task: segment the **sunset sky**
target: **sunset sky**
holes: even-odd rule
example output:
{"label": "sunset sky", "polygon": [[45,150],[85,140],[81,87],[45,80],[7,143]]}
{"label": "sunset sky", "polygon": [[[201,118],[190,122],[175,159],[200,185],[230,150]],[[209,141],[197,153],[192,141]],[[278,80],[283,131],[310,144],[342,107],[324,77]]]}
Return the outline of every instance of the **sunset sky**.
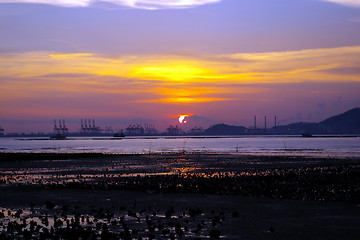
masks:
{"label": "sunset sky", "polygon": [[211,124],[222,123],[247,126],[252,125],[254,114],[258,119],[258,126],[262,126],[264,115],[268,117],[268,126],[272,127],[275,114],[280,124],[296,122],[317,122],[355,107],[360,107],[360,0],[128,0],[0,0],[0,125],[7,132],[51,131],[53,119],[65,119],[71,131],[78,131],[81,118],[94,118],[100,127],[111,126],[117,131],[131,123],[152,123],[160,130],[164,130],[169,124],[176,125],[179,114],[189,114],[187,127],[200,126],[206,128]]}

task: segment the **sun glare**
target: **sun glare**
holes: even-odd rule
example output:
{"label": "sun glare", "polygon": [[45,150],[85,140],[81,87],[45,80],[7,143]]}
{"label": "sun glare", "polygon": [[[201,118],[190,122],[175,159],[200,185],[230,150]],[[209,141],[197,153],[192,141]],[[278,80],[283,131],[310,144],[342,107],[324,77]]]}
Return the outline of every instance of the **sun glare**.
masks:
{"label": "sun glare", "polygon": [[180,115],[178,121],[179,119],[179,123],[180,123],[183,124],[181,123],[185,124],[187,121],[186,117],[190,115]]}

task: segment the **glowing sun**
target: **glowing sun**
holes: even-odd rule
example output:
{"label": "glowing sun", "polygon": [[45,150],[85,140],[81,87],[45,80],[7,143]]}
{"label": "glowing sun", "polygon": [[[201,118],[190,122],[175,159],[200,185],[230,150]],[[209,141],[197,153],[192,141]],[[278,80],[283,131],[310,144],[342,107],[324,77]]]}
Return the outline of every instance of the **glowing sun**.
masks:
{"label": "glowing sun", "polygon": [[184,125],[187,121],[186,117],[189,115],[180,115],[178,121],[179,119],[179,123],[184,123]]}

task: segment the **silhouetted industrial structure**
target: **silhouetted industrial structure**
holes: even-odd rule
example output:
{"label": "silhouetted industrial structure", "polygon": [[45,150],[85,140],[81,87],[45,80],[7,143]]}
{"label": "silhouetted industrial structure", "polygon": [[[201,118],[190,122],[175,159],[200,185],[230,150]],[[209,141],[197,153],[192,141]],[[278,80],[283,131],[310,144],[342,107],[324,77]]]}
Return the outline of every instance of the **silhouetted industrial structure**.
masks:
{"label": "silhouetted industrial structure", "polygon": [[[246,134],[253,135],[267,134],[271,134],[274,129],[273,128],[269,128],[268,130],[267,116],[264,116],[264,123],[263,127],[259,127],[257,123],[257,118],[255,114],[254,119],[254,125],[246,129]],[[276,115],[274,119],[274,126],[275,128],[277,124]]]}
{"label": "silhouetted industrial structure", "polygon": [[140,136],[145,134],[145,129],[139,124],[135,124],[137,125],[130,125],[126,128],[125,133],[128,136]]}
{"label": "silhouetted industrial structure", "polygon": [[120,131],[121,132],[117,132],[112,136],[115,137],[125,137],[125,134],[122,128]]}
{"label": "silhouetted industrial structure", "polygon": [[192,128],[189,132],[190,134],[195,135],[199,135],[203,133],[204,131],[205,130],[201,127],[196,127]]}
{"label": "silhouetted industrial structure", "polygon": [[156,130],[154,125],[152,124],[145,124],[145,135],[154,135],[158,134],[158,131]]}
{"label": "silhouetted industrial structure", "polygon": [[183,134],[183,131],[177,126],[173,127],[175,126],[170,125],[167,129],[167,135],[178,135]]}
{"label": "silhouetted industrial structure", "polygon": [[[141,136],[146,135],[150,136],[157,135],[171,135],[175,136],[180,135],[271,135],[293,135],[310,136],[322,134],[345,134],[358,137],[360,134],[360,108],[355,108],[341,114],[333,116],[318,123],[310,122],[298,122],[284,125],[279,123],[289,120],[278,120],[277,116],[274,116],[274,126],[271,128],[267,122],[267,115],[264,119],[264,124],[259,127],[255,114],[254,121],[253,125],[247,128],[243,126],[234,126],[223,124],[216,124],[204,130],[200,127],[193,127],[185,133],[180,127],[170,125],[165,132],[158,132],[155,128],[153,124],[145,124],[143,128],[141,125],[130,125],[126,128],[126,134],[124,134],[125,131],[114,133],[119,136]],[[105,136],[114,135],[111,127],[107,127],[103,130],[96,126],[94,119],[81,119],[81,130],[76,132],[69,132],[64,119],[56,119],[54,122],[54,130],[50,133],[36,132],[26,133],[8,132],[4,133],[4,129],[0,126],[0,136],[13,137],[25,136],[30,137],[38,137],[49,136],[56,139],[65,139],[61,136],[56,136],[57,134],[71,136],[91,136],[89,135]]]}
{"label": "silhouetted industrial structure", "polygon": [[264,128],[266,132],[267,129],[267,119],[265,115],[264,120]]}
{"label": "silhouetted industrial structure", "polygon": [[277,125],[277,117],[275,115],[274,120],[274,127],[278,126]]}
{"label": "silhouetted industrial structure", "polygon": [[110,126],[106,127],[105,126],[104,133],[104,134],[111,135],[114,133],[112,127]]}
{"label": "silhouetted industrial structure", "polygon": [[57,123],[56,118],[54,121],[54,133],[57,134],[61,134],[63,135],[68,133],[68,129],[65,124],[65,120],[63,119],[59,119],[58,122],[58,126]]}
{"label": "silhouetted industrial structure", "polygon": [[81,126],[80,133],[85,134],[99,134],[103,131],[99,127],[95,125],[95,120],[93,119],[81,119]]}

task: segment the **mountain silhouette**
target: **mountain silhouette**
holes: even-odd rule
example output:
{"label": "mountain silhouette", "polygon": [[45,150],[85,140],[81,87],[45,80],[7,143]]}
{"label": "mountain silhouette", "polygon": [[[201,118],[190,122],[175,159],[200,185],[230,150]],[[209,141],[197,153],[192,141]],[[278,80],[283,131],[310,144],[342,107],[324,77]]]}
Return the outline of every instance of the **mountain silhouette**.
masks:
{"label": "mountain silhouette", "polygon": [[319,123],[320,128],[324,131],[330,133],[344,133],[349,134],[356,133],[360,133],[360,108],[354,108],[342,114],[337,115],[329,118]]}
{"label": "mountain silhouette", "polygon": [[255,128],[257,129],[248,129],[242,126],[234,126],[223,124],[218,124],[211,127],[205,130],[203,134],[206,135],[234,135],[251,134],[249,135],[258,134],[279,134],[283,135],[304,134],[360,134],[360,108],[354,108],[342,114],[333,116],[323,121],[318,123],[314,123],[300,122],[288,124],[289,125],[278,126],[267,129]]}
{"label": "mountain silhouette", "polygon": [[247,127],[239,126],[234,126],[223,124],[217,124],[205,130],[204,133],[206,135],[238,135],[245,134],[246,128]]}

